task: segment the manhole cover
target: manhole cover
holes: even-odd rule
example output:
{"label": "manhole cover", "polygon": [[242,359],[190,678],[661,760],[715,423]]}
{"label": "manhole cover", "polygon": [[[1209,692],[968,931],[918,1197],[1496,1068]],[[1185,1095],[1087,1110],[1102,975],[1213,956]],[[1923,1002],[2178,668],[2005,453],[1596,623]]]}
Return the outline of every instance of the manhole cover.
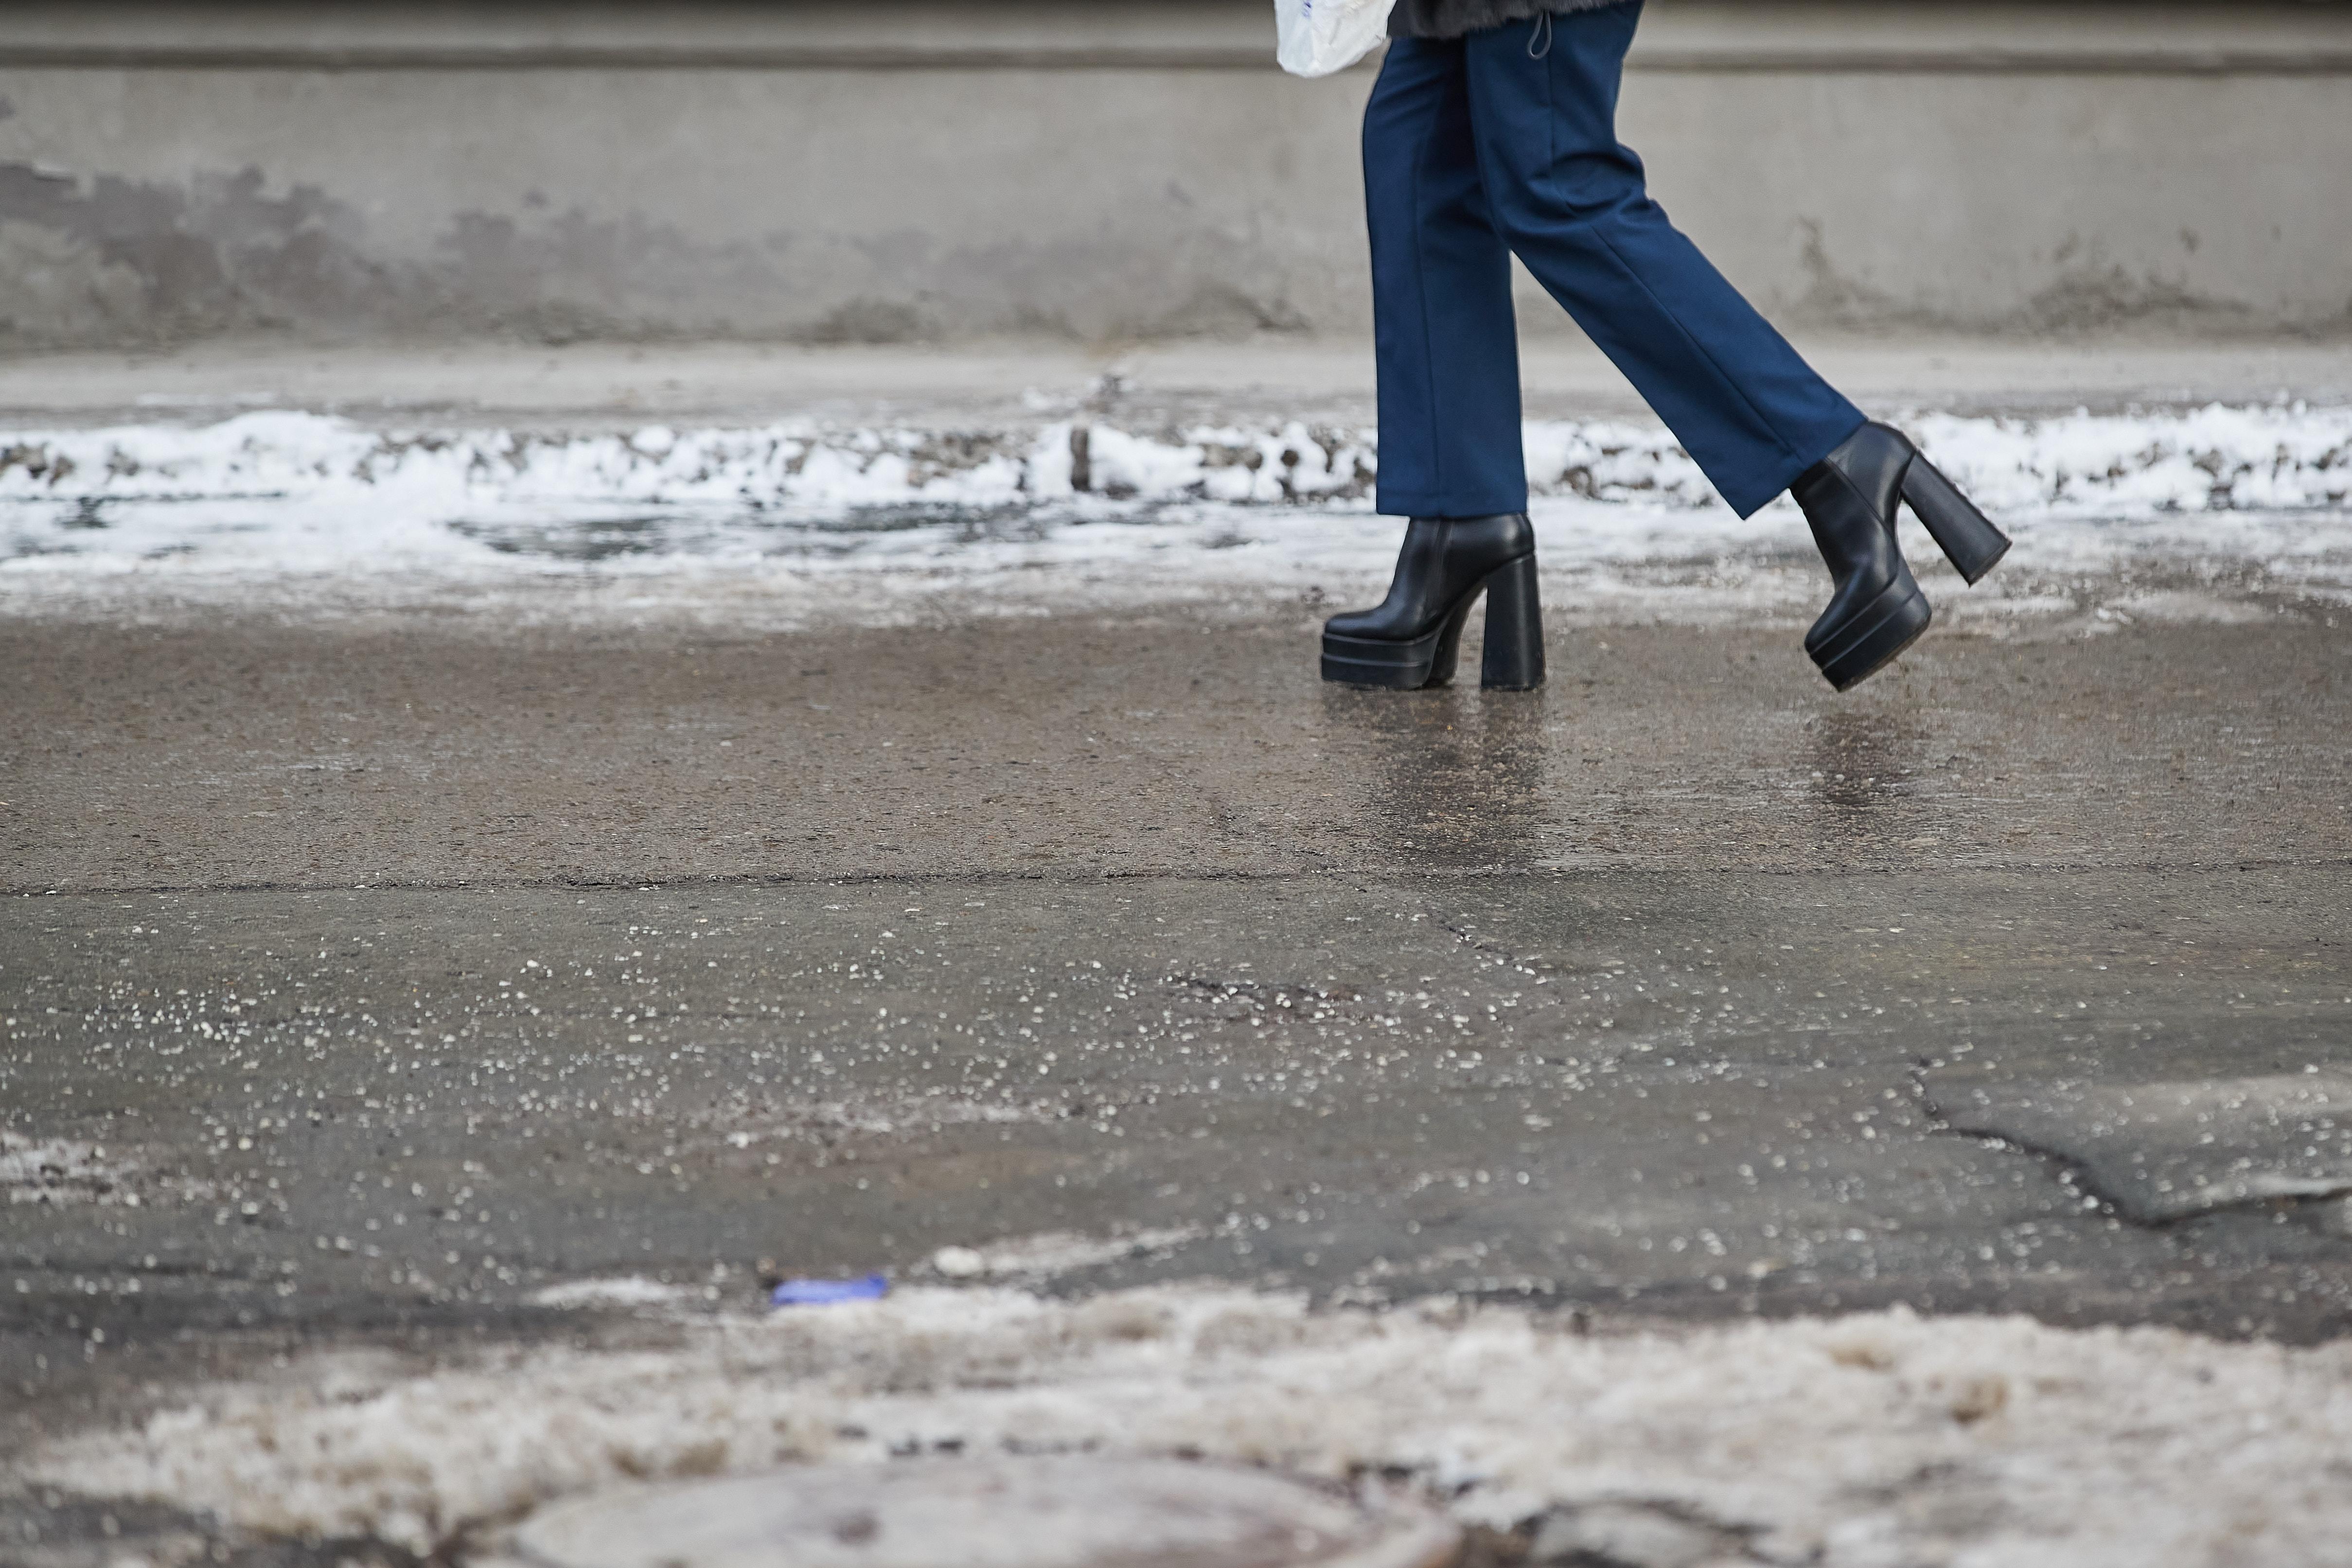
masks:
{"label": "manhole cover", "polygon": [[1439,1568],[1452,1558],[1457,1535],[1444,1521],[1423,1511],[1369,1512],[1331,1491],[1262,1472],[1175,1461],[1056,1458],[918,1461],[873,1466],[791,1468],[749,1477],[603,1492],[546,1510],[518,1531],[519,1556],[537,1568]]}

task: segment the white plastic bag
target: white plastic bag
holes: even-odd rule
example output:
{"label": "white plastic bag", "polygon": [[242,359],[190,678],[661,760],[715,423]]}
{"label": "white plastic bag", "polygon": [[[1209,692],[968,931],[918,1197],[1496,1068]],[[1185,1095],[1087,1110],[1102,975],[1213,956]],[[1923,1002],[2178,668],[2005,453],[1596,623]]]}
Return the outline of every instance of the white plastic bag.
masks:
{"label": "white plastic bag", "polygon": [[1285,70],[1302,77],[1318,78],[1333,74],[1356,63],[1385,39],[1393,0],[1276,0],[1279,63]]}

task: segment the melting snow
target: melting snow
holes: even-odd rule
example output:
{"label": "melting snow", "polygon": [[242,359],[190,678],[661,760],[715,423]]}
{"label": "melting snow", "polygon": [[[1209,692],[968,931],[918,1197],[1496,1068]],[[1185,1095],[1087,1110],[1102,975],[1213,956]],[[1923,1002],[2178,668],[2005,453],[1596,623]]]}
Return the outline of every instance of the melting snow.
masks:
{"label": "melting snow", "polygon": [[[1371,431],[1297,424],[1143,431],[1095,423],[961,432],[774,426],[569,436],[479,431],[385,434],[319,414],[265,412],[201,427],[159,425],[0,434],[0,602],[23,611],[69,609],[95,593],[268,598],[268,584],[331,580],[383,596],[399,582],[490,609],[490,595],[555,582],[614,587],[633,609],[667,594],[707,611],[905,617],[941,592],[1018,591],[1048,605],[1215,594],[1281,595],[1379,576],[1392,557],[1396,525],[1370,513],[1378,444]],[[2063,573],[2142,558],[2254,567],[2332,594],[2352,580],[2352,410],[2285,405],[2036,419],[1916,415],[1904,420],[1925,448],[2021,538],[2017,565]],[[1770,561],[1804,559],[1803,523],[1785,500],[1748,522],[1733,518],[1663,429],[1627,423],[1530,423],[1527,443],[1547,564],[1597,604],[1664,593],[1778,603]],[[1712,563],[1713,576],[1633,582],[1633,568]]]}
{"label": "melting snow", "polygon": [[910,1289],[879,1303],[680,1326],[681,1347],[667,1352],[512,1351],[425,1376],[386,1376],[381,1361],[321,1355],[270,1385],[217,1388],[131,1431],[90,1433],[31,1456],[29,1475],[93,1494],[153,1496],[268,1531],[375,1534],[423,1553],[553,1498],[633,1479],[749,1469],[779,1463],[863,1464],[940,1449],[1200,1454],[1339,1479],[1367,1471],[1409,1473],[1466,1521],[1507,1526],[1564,1505],[1701,1521],[1746,1541],[1757,1559],[1847,1568],[1932,1563],[1961,1568],[2123,1568],[2333,1561],[2352,1526],[2352,1348],[2225,1344],[2168,1331],[2065,1331],[2019,1319],[1920,1319],[1904,1312],[1622,1336],[1575,1334],[1564,1320],[1501,1308],[1310,1312],[1297,1300],[1201,1287],[1151,1289],[1064,1302],[1006,1290]]}

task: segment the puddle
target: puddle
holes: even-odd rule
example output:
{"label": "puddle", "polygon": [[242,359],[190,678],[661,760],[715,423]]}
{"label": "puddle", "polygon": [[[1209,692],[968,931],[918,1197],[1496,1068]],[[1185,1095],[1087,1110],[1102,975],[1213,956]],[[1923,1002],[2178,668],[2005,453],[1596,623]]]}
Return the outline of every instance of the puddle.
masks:
{"label": "puddle", "polygon": [[1354,788],[1366,789],[1388,848],[1410,863],[1453,868],[1532,864],[1541,858],[1550,821],[1544,785],[1546,696],[1544,693],[1489,693],[1479,690],[1479,646],[1466,634],[1454,685],[1412,694],[1368,693],[1327,685],[1322,698],[1334,766],[1355,771]]}
{"label": "puddle", "polygon": [[1872,710],[1835,709],[1808,725],[1811,798],[1817,809],[1843,831],[1851,831],[1856,818],[1883,815],[1912,789],[1926,756],[1925,734],[1911,715],[1891,706]]}

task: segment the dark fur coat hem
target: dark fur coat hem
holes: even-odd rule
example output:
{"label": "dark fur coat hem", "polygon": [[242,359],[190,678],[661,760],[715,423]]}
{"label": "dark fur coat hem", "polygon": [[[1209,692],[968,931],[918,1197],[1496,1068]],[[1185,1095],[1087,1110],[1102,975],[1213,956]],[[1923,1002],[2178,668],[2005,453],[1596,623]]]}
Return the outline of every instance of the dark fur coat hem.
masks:
{"label": "dark fur coat hem", "polygon": [[1625,0],[1398,0],[1391,16],[1389,32],[1393,37],[1451,38],[1485,28],[1529,18],[1545,12],[1556,13],[1596,9]]}

